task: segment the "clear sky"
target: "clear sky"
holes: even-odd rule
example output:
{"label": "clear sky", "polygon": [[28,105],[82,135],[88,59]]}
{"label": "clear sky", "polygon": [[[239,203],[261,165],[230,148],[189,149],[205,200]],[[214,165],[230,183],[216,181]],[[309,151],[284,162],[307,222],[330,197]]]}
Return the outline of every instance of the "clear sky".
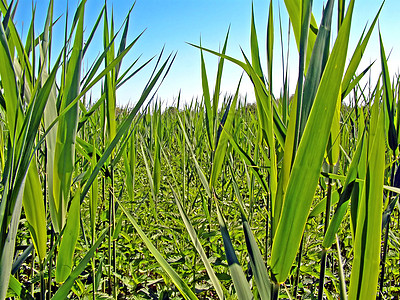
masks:
{"label": "clear sky", "polygon": [[[165,105],[172,105],[181,89],[183,100],[190,102],[192,98],[201,96],[200,51],[185,42],[199,44],[200,38],[203,46],[218,51],[222,45],[229,26],[230,31],[227,54],[243,61],[240,46],[250,57],[249,42],[250,36],[251,0],[137,0],[131,16],[129,40],[133,40],[142,30],[147,29],[125,61],[126,66],[141,54],[141,63],[159,53],[165,44],[165,54],[177,51],[178,55],[170,72],[160,89],[158,95]],[[398,15],[400,8],[400,0],[386,0],[380,18],[380,25],[386,52],[391,52],[389,67],[392,77],[398,72],[400,64],[400,19]],[[274,94],[278,96],[282,85],[281,56],[279,25],[279,12],[281,13],[284,38],[284,51],[287,51],[288,18],[283,0],[273,0],[275,33],[274,62]],[[371,23],[381,4],[379,0],[357,0],[355,5],[348,56],[349,60],[365,25]],[[118,90],[118,104],[135,103],[149,76],[151,68],[148,68]],[[265,39],[269,0],[253,0],[262,62],[265,66]],[[360,70],[376,59],[371,76],[376,79],[380,72],[378,31],[376,27],[362,61]],[[222,93],[234,93],[242,71],[230,62],[225,62],[222,85]],[[15,21],[22,33],[26,33],[31,19],[32,0],[20,0]],[[113,8],[116,28],[120,27],[133,1],[108,1],[109,14]],[[86,36],[88,36],[104,2],[96,0],[87,0],[85,25],[87,29]],[[55,28],[55,42],[63,36],[67,1],[54,0],[54,17],[63,16]],[[293,34],[290,39],[290,58],[289,62],[291,90],[294,91],[297,74],[297,53]],[[210,54],[205,54],[206,64],[211,91],[214,87],[218,58]],[[42,29],[47,10],[48,1],[36,1],[36,33]],[[87,65],[102,49],[102,33],[100,30],[94,39],[92,48],[86,59]],[[248,94],[249,99],[254,99],[251,82],[246,77],[241,84],[241,94]],[[326,1],[314,0],[313,11],[318,25],[321,17],[322,6]],[[69,0],[70,20],[77,5],[78,0]],[[333,32],[337,31],[336,23],[333,23]],[[334,18],[336,19],[336,6]]]}

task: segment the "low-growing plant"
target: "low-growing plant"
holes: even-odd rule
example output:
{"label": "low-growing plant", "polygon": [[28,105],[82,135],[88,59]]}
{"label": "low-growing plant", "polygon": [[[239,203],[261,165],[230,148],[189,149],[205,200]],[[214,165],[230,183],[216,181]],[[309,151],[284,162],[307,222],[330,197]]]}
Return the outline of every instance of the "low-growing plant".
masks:
{"label": "low-growing plant", "polygon": [[[165,109],[156,95],[176,56],[172,54],[163,60],[161,51],[140,97],[133,107],[117,107],[117,89],[151,63],[152,59],[139,65],[138,59],[123,66],[124,58],[142,34],[131,42],[127,41],[132,8],[120,28],[116,29],[113,16],[105,4],[91,30],[85,30],[85,1],[80,2],[70,25],[66,14],[64,43],[60,53],[54,53],[53,29],[62,20],[53,18],[53,1],[50,1],[44,29],[36,36],[33,17],[26,41],[22,41],[13,21],[18,2],[1,3],[2,21],[0,27],[0,161],[1,165],[0,240],[0,298],[41,299],[175,299],[282,299],[357,299],[394,298],[399,296],[399,197],[400,189],[398,164],[399,92],[398,76],[391,80],[383,40],[379,34],[381,75],[374,87],[368,90],[360,84],[372,65],[359,73],[358,67],[376,24],[382,7],[369,27],[365,29],[352,53],[348,49],[355,1],[339,0],[336,14],[333,0],[326,1],[319,27],[313,15],[311,0],[286,0],[285,4],[298,49],[299,68],[295,95],[288,93],[288,55],[282,55],[282,91],[278,98],[273,92],[274,71],[275,23],[272,0],[268,12],[265,63],[260,51],[253,6],[250,28],[250,52],[240,60],[228,55],[229,28],[220,52],[192,44],[200,50],[202,97],[188,102],[179,95],[174,106]],[[254,85],[255,104],[240,95],[242,77],[238,78],[236,91],[231,95],[220,94],[225,63],[238,64]],[[103,34],[102,52],[88,68],[83,65],[97,34]],[[211,85],[204,56],[211,54],[219,58],[215,83]],[[101,90],[99,99],[94,99],[90,91],[97,87]],[[338,32],[332,31],[332,19],[337,16]]]}

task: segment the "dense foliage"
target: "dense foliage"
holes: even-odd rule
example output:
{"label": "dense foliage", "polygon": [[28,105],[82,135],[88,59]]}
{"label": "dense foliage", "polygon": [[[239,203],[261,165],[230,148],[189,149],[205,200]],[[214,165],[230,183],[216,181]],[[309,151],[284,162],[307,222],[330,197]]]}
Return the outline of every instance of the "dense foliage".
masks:
{"label": "dense foliage", "polygon": [[[84,30],[85,1],[81,2],[70,26],[66,26],[64,47],[58,55],[52,54],[53,4],[51,0],[43,31],[36,37],[33,20],[24,44],[13,22],[16,4],[0,4],[3,17],[0,26],[0,164],[1,168],[0,239],[0,298],[41,299],[168,299],[173,298],[200,299],[299,299],[397,299],[400,295],[400,215],[399,211],[400,171],[398,167],[400,121],[399,78],[390,79],[383,42],[380,37],[382,73],[377,83],[359,84],[369,68],[358,74],[357,69],[379,16],[379,12],[351,55],[347,53],[354,1],[338,3],[338,29],[334,44],[330,45],[335,1],[328,0],[319,27],[311,13],[312,1],[285,1],[299,49],[299,75],[295,95],[289,96],[286,69],[280,97],[272,94],[274,33],[274,20],[271,0],[267,28],[267,47],[266,64],[261,62],[253,13],[251,25],[251,60],[243,52],[243,61],[226,55],[229,31],[221,53],[195,45],[200,51],[203,98],[188,103],[178,97],[176,106],[163,109],[155,97],[159,85],[173,66],[174,54],[138,65],[137,60],[122,68],[122,60],[138,40],[127,42],[130,11],[120,31],[115,34],[113,19],[104,7],[91,31]],[[224,62],[238,64],[253,82],[256,103],[249,104],[240,94],[240,80],[235,94],[222,96],[220,91]],[[116,90],[153,63],[154,70],[134,107],[120,108],[116,106]],[[83,61],[93,37],[102,28],[104,45],[102,53],[89,68],[83,68]],[[203,57],[207,52],[219,57],[218,70],[212,94]],[[100,85],[102,93],[99,99],[91,99],[88,93]]]}

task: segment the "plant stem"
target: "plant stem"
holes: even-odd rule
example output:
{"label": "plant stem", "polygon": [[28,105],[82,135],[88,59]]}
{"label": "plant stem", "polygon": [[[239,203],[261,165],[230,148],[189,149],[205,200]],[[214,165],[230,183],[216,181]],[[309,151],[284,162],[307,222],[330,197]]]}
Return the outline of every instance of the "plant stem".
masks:
{"label": "plant stem", "polygon": [[[34,268],[36,252],[35,249],[33,249],[32,254],[32,260],[31,271],[30,278],[33,279],[34,275]],[[34,295],[34,289],[35,291],[34,284],[35,283],[31,283],[30,287],[31,289],[30,291],[31,295]]]}
{"label": "plant stem", "polygon": [[[391,217],[389,213],[385,228],[384,245],[382,250],[381,261],[381,272],[379,281],[380,285],[380,287],[378,299],[382,300],[383,294],[384,281],[385,273],[385,266],[386,258],[388,247],[388,238],[389,226],[391,219]],[[390,182],[392,186],[394,185],[394,181],[395,171],[396,164],[394,162],[391,169],[391,175]],[[393,196],[391,192],[388,193],[388,198],[389,198],[387,202],[389,204],[392,197]],[[395,159],[395,153],[393,153],[393,159]]]}
{"label": "plant stem", "polygon": [[[50,257],[49,262],[48,270],[48,274],[47,291],[48,289],[47,295],[47,299],[49,300],[51,299],[51,295],[52,277],[53,261]],[[54,239],[54,232],[52,224],[50,223],[51,232],[50,239],[50,249],[54,248],[53,247]]]}
{"label": "plant stem", "polygon": [[339,270],[339,274],[340,292],[340,299],[345,300],[347,300],[347,296],[346,285],[345,276],[344,276],[342,260],[341,255],[340,244],[339,239],[337,233],[336,235],[336,241],[338,257]]}
{"label": "plant stem", "polygon": [[196,257],[197,251],[194,251],[193,266],[193,281],[192,288],[193,292],[195,292],[196,280]]}
{"label": "plant stem", "polygon": [[[265,228],[265,252],[264,257],[265,263],[268,259],[268,247],[269,229],[269,221],[268,214],[266,215]],[[269,204],[268,200],[269,196],[267,199],[267,205]],[[268,212],[268,205],[266,209]]]}
{"label": "plant stem", "polygon": [[44,274],[43,265],[41,261],[40,264],[40,300],[44,300],[46,296],[46,287],[44,278]]}
{"label": "plant stem", "polygon": [[277,300],[279,297],[279,292],[280,284],[278,283],[273,283],[272,286],[272,300]]}
{"label": "plant stem", "polygon": [[303,250],[304,238],[304,234],[303,234],[300,245],[298,257],[298,262],[296,274],[296,277],[294,285],[294,290],[293,294],[294,298],[297,298],[297,293],[299,281],[300,271],[301,262],[301,258]]}
{"label": "plant stem", "polygon": [[116,224],[115,221],[115,210],[114,187],[114,170],[112,166],[111,165],[110,176],[111,181],[110,192],[110,243],[109,247],[110,253],[109,251],[110,259],[110,269],[114,275],[110,275],[110,279],[113,287],[112,292],[114,299],[117,299],[117,295],[116,278],[115,274],[116,272],[116,242],[113,238],[113,236],[115,229]]}
{"label": "plant stem", "polygon": [[[103,209],[103,202],[105,202],[105,177],[103,176],[101,181],[102,183],[102,197],[103,201],[101,201],[101,207],[98,217],[99,222],[101,222],[101,213]],[[103,283],[103,292],[107,291],[106,290],[106,280],[104,280]],[[105,210],[105,205],[104,208]]]}
{"label": "plant stem", "polygon": [[113,235],[112,226],[112,201],[111,192],[111,188],[110,186],[109,198],[108,217],[109,232],[108,235],[109,235],[108,240],[108,293],[111,297],[112,293],[112,233]]}
{"label": "plant stem", "polygon": [[[327,249],[323,247],[322,252],[320,270],[319,286],[318,291],[318,300],[322,300],[323,299],[324,287],[324,281],[326,266]],[[332,186],[332,180],[329,176],[328,181],[327,191],[326,204],[325,218],[324,231],[324,237],[328,228],[330,220],[330,208],[331,204]],[[333,165],[329,165],[329,172],[331,173],[333,169]]]}
{"label": "plant stem", "polygon": [[[93,256],[92,261],[92,294],[93,300],[97,299],[96,298],[96,279],[95,262],[95,256]],[[92,247],[94,244],[96,239],[95,230],[95,226],[93,226],[92,231]]]}
{"label": "plant stem", "polygon": [[322,300],[323,299],[324,285],[324,280],[326,264],[327,249],[325,248],[322,249],[321,263],[320,274],[319,283],[318,296],[318,300]]}
{"label": "plant stem", "polygon": [[385,227],[385,231],[384,242],[383,251],[381,261],[381,265],[380,284],[380,289],[378,299],[381,300],[382,300],[383,294],[384,281],[385,273],[385,264],[388,246],[388,236],[390,220],[390,216],[389,214],[388,219]]}

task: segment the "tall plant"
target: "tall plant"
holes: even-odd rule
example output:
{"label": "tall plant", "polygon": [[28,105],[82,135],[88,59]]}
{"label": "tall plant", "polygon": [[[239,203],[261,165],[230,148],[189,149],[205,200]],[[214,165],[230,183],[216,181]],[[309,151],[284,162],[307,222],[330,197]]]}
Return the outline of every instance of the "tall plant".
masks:
{"label": "tall plant", "polygon": [[[317,186],[325,153],[328,153],[329,163],[334,164],[339,155],[332,156],[332,149],[338,149],[337,139],[340,102],[348,92],[348,87],[356,85],[362,76],[358,76],[350,83],[361,59],[360,53],[364,50],[376,21],[376,17],[366,36],[361,38],[345,73],[345,65],[354,5],[354,1],[350,2],[345,16],[342,22],[332,50],[329,50],[330,30],[334,1],[328,1],[324,10],[319,31],[311,29],[316,27],[311,13],[312,1],[285,1],[299,48],[299,76],[295,99],[292,104],[288,128],[284,126],[278,113],[277,104],[273,99],[268,76],[263,75],[259,58],[254,18],[252,18],[251,40],[252,62],[244,55],[245,63],[223,54],[201,47],[197,47],[241,66],[253,82],[257,103],[257,115],[261,132],[261,147],[267,146],[269,156],[268,185],[257,167],[250,168],[271,199],[271,216],[272,248],[270,265],[273,287],[272,298],[278,297],[278,289],[288,278],[302,239]],[[232,135],[229,141],[247,164],[254,163],[246,152],[237,145]],[[277,173],[277,150],[284,151],[282,166]],[[248,243],[248,251],[251,259],[255,244]],[[367,274],[354,270],[354,279]],[[375,123],[370,130],[375,131],[379,123]],[[248,289],[235,284],[237,290]],[[371,241],[370,246],[377,245],[376,241]],[[360,245],[356,243],[354,249],[360,249]],[[323,279],[319,288],[323,292]],[[269,34],[268,45],[272,42]],[[380,165],[380,173],[385,167]],[[270,56],[266,55],[271,66]],[[327,210],[327,221],[329,217],[329,210]],[[321,270],[326,267],[322,263]],[[227,247],[226,252],[232,252]],[[276,146],[275,139],[279,142]],[[380,176],[379,181],[384,181]]]}
{"label": "tall plant", "polygon": [[[82,61],[97,29],[100,20],[105,10],[101,10],[97,21],[84,45],[84,18],[86,1],[80,1],[69,31],[66,21],[64,42],[60,54],[52,53],[54,40],[52,35],[54,23],[53,18],[53,1],[50,1],[43,32],[35,37],[34,15],[25,46],[14,24],[13,19],[18,3],[12,2],[9,8],[3,1],[0,6],[3,16],[0,28],[0,52],[2,63],[0,70],[2,108],[8,132],[7,139],[6,159],[2,167],[2,193],[0,209],[1,232],[0,289],[0,300],[6,297],[9,283],[13,290],[21,293],[23,289],[21,285],[11,274],[11,269],[18,267],[10,258],[14,256],[15,247],[22,207],[28,222],[28,226],[38,258],[41,291],[39,296],[44,299],[48,286],[48,298],[52,285],[51,269],[56,247],[57,247],[55,278],[59,284],[59,288],[53,298],[60,299],[67,297],[76,279],[86,266],[106,236],[104,231],[92,236],[93,242],[88,248],[86,256],[76,266],[74,253],[80,234],[81,210],[81,206],[89,190],[92,189],[92,197],[96,190],[94,182],[100,170],[109,158],[111,153],[126,134],[140,108],[149,96],[156,84],[168,70],[173,60],[170,56],[157,71],[158,64],[135,107],[120,128],[112,127],[109,142],[102,152],[88,148],[83,140],[77,140],[77,133],[104,101],[103,97],[87,112],[83,103],[86,95],[95,85],[111,75],[114,83],[108,87],[115,95],[115,90],[144,67],[149,61],[132,71],[133,64],[119,77],[122,60],[131,49],[137,40],[127,44],[128,16],[118,54],[110,55],[110,45],[106,45],[103,53],[93,62],[92,66],[85,74]],[[93,165],[89,170],[78,168],[76,144],[81,154],[89,159]],[[51,239],[51,249],[48,248],[48,240],[47,227],[50,222],[57,235],[57,240]],[[47,170],[47,181],[43,192],[39,169]],[[99,154],[99,159],[91,159],[85,152]],[[92,175],[76,181],[76,176],[86,173]],[[44,271],[49,267],[48,285],[46,285]],[[39,159],[36,154],[46,153],[46,159]],[[108,123],[115,122],[115,114],[108,118]],[[29,254],[29,250],[19,259],[26,260]],[[113,43],[116,37],[112,32],[109,43]],[[48,205],[51,219],[47,219],[46,209]],[[56,57],[55,63],[50,67],[51,58]],[[106,61],[105,67],[101,69],[102,61]],[[35,55],[38,48],[41,55]],[[47,162],[45,166],[39,165]]]}

